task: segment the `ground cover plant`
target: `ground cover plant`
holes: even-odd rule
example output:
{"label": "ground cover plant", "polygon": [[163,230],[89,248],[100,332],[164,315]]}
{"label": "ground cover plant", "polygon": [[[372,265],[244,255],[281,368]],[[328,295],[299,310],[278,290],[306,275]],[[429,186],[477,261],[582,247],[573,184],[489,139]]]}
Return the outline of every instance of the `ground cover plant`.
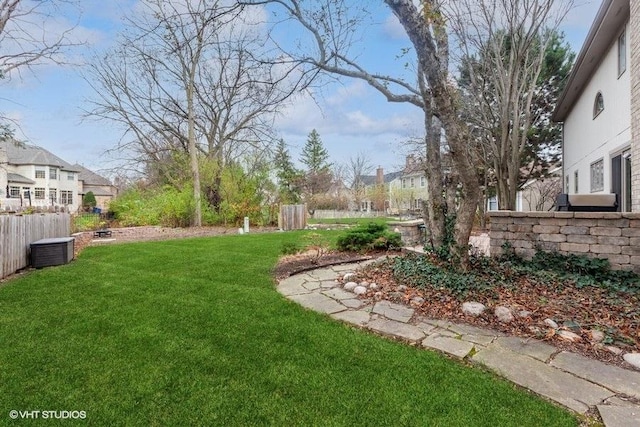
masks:
{"label": "ground cover plant", "polygon": [[[276,293],[271,273],[284,243],[301,240],[305,232],[226,236],[87,247],[72,264],[30,272],[0,286],[0,424],[13,425],[8,416],[10,410],[75,410],[87,412],[84,422],[93,425],[317,425],[576,426],[575,416],[479,369],[466,367],[438,354],[406,346],[357,330],[305,309]],[[67,424],[68,420],[47,422],[47,426]]]}
{"label": "ground cover plant", "polygon": [[[531,261],[524,261],[506,248],[505,255],[499,259],[471,256],[469,270],[465,272],[455,270],[435,254],[401,256],[360,272],[360,280],[375,281],[381,288],[377,297],[411,304],[425,315],[436,318],[447,318],[501,330],[508,333],[546,340],[560,347],[608,362],[623,363],[619,352],[636,352],[640,350],[640,278],[632,272],[611,270],[606,260],[539,251]],[[478,317],[465,315],[460,308],[464,301],[476,301],[484,304],[490,309]],[[493,314],[493,308],[504,305],[516,315],[511,323],[502,323]],[[580,337],[573,341],[568,341],[556,332],[563,329],[576,333]],[[547,319],[555,320],[559,328],[549,327],[543,322]],[[408,286],[404,292],[398,292],[398,285]],[[415,297],[423,298],[424,302],[416,304]],[[602,337],[596,340],[594,330]]]}

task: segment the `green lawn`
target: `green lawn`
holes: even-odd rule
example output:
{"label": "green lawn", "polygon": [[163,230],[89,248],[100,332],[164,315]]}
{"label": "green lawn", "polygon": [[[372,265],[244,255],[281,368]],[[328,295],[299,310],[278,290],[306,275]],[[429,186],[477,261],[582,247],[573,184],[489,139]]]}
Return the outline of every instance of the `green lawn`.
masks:
{"label": "green lawn", "polygon": [[372,222],[377,223],[381,223],[385,224],[389,221],[397,221],[397,218],[381,217],[374,217],[372,218],[339,218],[317,219],[312,218],[308,219],[308,224],[338,224],[355,225],[366,224]]}
{"label": "green lawn", "polygon": [[[275,233],[89,247],[72,264],[31,272],[0,287],[0,425],[25,425],[24,420],[9,420],[9,410],[86,410],[84,425],[126,426],[238,425],[398,426],[576,426],[574,416],[477,368],[469,368],[440,355],[393,342],[347,326],[306,310],[276,293],[270,274],[283,242],[299,239],[305,233]],[[75,425],[69,420],[44,420],[43,425]]]}

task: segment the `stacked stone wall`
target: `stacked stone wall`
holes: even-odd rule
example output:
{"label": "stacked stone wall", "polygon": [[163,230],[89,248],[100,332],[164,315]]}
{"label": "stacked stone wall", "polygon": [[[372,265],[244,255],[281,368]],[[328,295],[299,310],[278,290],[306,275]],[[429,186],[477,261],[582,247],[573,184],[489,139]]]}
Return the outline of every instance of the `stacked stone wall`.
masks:
{"label": "stacked stone wall", "polygon": [[490,252],[492,257],[502,254],[504,244],[508,242],[516,253],[526,258],[531,258],[537,250],[554,251],[564,254],[576,254],[608,259],[614,269],[632,270],[640,274],[640,213],[602,213],[580,212],[527,212],[497,211],[488,213],[490,221]]}

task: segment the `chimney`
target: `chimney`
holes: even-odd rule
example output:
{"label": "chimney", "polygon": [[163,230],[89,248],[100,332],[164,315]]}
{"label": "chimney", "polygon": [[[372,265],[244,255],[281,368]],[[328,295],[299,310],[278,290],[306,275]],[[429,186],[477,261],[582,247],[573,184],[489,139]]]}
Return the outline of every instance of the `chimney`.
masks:
{"label": "chimney", "polygon": [[410,171],[414,167],[415,163],[415,159],[413,154],[411,154],[406,156],[406,161],[405,170]]}
{"label": "chimney", "polygon": [[378,185],[384,184],[384,175],[383,168],[380,166],[379,166],[376,171],[376,184],[380,184]]}

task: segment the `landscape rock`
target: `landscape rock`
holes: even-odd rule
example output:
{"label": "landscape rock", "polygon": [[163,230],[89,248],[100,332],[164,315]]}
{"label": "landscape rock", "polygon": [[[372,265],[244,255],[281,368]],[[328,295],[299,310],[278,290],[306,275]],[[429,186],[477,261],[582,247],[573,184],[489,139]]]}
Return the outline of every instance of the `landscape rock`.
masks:
{"label": "landscape rock", "polygon": [[599,330],[593,329],[589,331],[591,338],[592,341],[598,343],[603,341],[605,337],[605,333]]}
{"label": "landscape rock", "polygon": [[580,341],[582,339],[581,336],[573,332],[565,330],[560,330],[555,334],[565,341],[574,342]]}
{"label": "landscape rock", "polygon": [[494,313],[500,322],[505,323],[509,323],[513,321],[514,317],[509,308],[503,306],[499,306],[495,308]]}
{"label": "landscape rock", "polygon": [[344,284],[343,288],[348,291],[352,291],[359,285],[355,282],[348,282]]}
{"label": "landscape rock", "polygon": [[412,297],[411,303],[418,305],[420,305],[424,303],[425,301],[425,299],[421,297],[414,297],[413,299]]}
{"label": "landscape rock", "polygon": [[363,286],[357,285],[353,290],[353,292],[357,295],[361,295],[366,293],[367,292],[367,288]]}
{"label": "landscape rock", "polygon": [[373,283],[369,284],[369,289],[374,290],[380,289],[379,288],[379,287],[376,283]]}
{"label": "landscape rock", "polygon": [[521,318],[526,318],[531,316],[532,312],[527,310],[522,310],[518,312],[518,316]]}
{"label": "landscape rock", "polygon": [[623,356],[624,360],[631,365],[637,369],[640,369],[640,353],[628,353]]}
{"label": "landscape rock", "polygon": [[482,314],[486,309],[486,307],[484,304],[477,302],[466,302],[462,304],[462,310],[464,314],[466,314],[474,316],[478,316]]}
{"label": "landscape rock", "polygon": [[622,354],[623,351],[619,348],[614,346],[605,346],[606,349],[612,353],[616,355],[618,355]]}
{"label": "landscape rock", "polygon": [[369,283],[365,281],[364,281],[360,283],[361,286],[368,287],[369,285]]}
{"label": "landscape rock", "polygon": [[343,280],[346,282],[350,280],[351,279],[356,276],[356,274],[352,272],[348,272],[350,273],[346,273],[343,277]]}
{"label": "landscape rock", "polygon": [[407,290],[407,286],[405,285],[401,285],[397,286],[396,290],[399,292],[405,292]]}
{"label": "landscape rock", "polygon": [[559,327],[557,323],[551,319],[548,318],[544,320],[543,323],[551,328],[556,329]]}

